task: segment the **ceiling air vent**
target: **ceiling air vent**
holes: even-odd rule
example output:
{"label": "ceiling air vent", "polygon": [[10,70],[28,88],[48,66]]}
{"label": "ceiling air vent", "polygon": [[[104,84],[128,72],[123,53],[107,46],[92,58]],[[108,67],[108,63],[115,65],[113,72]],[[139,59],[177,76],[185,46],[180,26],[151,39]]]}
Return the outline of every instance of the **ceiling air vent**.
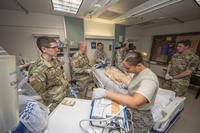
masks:
{"label": "ceiling air vent", "polygon": [[121,14],[107,10],[105,11],[100,15],[99,14],[98,18],[111,20],[121,15]]}

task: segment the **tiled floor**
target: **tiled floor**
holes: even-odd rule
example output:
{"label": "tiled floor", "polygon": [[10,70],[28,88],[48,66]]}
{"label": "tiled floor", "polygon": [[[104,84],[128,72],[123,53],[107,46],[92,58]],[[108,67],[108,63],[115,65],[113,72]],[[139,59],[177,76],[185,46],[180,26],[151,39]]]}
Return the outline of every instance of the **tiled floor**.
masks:
{"label": "tiled floor", "polygon": [[185,102],[184,110],[181,115],[181,116],[172,127],[169,131],[169,133],[200,133],[200,95],[198,99],[195,99],[195,96],[197,92],[197,89],[195,88],[190,87],[187,92],[186,97],[187,98]]}

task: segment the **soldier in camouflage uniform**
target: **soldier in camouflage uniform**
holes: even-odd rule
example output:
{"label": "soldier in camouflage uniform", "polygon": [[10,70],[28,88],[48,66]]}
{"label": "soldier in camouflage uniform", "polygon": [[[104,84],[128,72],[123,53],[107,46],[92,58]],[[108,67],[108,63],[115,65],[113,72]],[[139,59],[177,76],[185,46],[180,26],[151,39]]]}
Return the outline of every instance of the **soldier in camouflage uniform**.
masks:
{"label": "soldier in camouflage uniform", "polygon": [[42,102],[47,106],[51,105],[50,107],[50,111],[51,111],[62,101],[64,97],[68,96],[69,92],[68,87],[68,83],[67,78],[64,72],[63,67],[60,61],[55,58],[57,54],[57,44],[55,40],[47,37],[39,37],[37,40],[37,45],[40,50],[42,53],[41,57],[35,61],[36,62],[32,64],[29,69],[29,82],[30,84],[33,88],[42,98]]}
{"label": "soldier in camouflage uniform", "polygon": [[133,43],[129,43],[128,47],[127,54],[132,53],[136,51],[136,47]]}
{"label": "soldier in camouflage uniform", "polygon": [[94,54],[95,58],[95,63],[100,64],[98,63],[102,63],[101,62],[106,60],[106,55],[104,49],[103,51],[104,45],[100,42],[98,43],[97,44],[97,50],[95,52],[95,56]]}
{"label": "soldier in camouflage uniform", "polygon": [[[89,87],[93,86],[91,72],[91,67],[89,63],[89,60],[86,54],[87,46],[85,43],[82,42],[78,44],[78,48],[79,48],[78,52],[74,54],[71,61],[72,73],[72,77],[75,81],[76,80],[78,87],[77,94],[78,98],[86,98],[88,92],[89,94],[91,90],[91,88]],[[91,97],[91,94],[90,96],[87,97]]]}
{"label": "soldier in camouflage uniform", "polygon": [[120,70],[125,71],[126,71],[122,64],[122,62],[126,55],[126,43],[122,43],[120,47],[120,49],[118,49],[116,55],[116,59],[115,66],[119,68]]}
{"label": "soldier in camouflage uniform", "polygon": [[191,45],[191,42],[188,40],[184,40],[179,42],[178,41],[177,49],[177,53],[173,55],[171,60],[167,68],[167,74],[165,75],[165,79],[168,80],[170,80],[171,85],[170,89],[174,91],[175,91],[177,96],[184,96],[186,92],[190,82],[190,78],[193,71],[197,68],[199,61],[199,57],[196,55],[191,51],[189,49]]}

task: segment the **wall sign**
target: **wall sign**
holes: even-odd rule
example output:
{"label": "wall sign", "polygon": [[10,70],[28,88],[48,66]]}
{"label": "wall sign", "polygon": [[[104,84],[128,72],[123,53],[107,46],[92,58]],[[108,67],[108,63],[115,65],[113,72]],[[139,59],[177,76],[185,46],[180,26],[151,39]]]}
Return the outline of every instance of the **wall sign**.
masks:
{"label": "wall sign", "polygon": [[96,49],[96,42],[91,42],[91,49]]}

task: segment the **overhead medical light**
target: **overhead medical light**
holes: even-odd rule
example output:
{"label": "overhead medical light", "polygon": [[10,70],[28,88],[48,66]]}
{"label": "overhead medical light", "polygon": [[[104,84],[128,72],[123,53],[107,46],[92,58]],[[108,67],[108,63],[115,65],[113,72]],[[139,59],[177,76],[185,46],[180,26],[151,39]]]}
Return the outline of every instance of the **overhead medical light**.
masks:
{"label": "overhead medical light", "polygon": [[199,7],[200,5],[200,0],[195,0],[195,1],[198,5]]}
{"label": "overhead medical light", "polygon": [[66,12],[68,13],[77,14],[79,8],[83,0],[52,0],[53,5],[53,9],[56,11]]}

